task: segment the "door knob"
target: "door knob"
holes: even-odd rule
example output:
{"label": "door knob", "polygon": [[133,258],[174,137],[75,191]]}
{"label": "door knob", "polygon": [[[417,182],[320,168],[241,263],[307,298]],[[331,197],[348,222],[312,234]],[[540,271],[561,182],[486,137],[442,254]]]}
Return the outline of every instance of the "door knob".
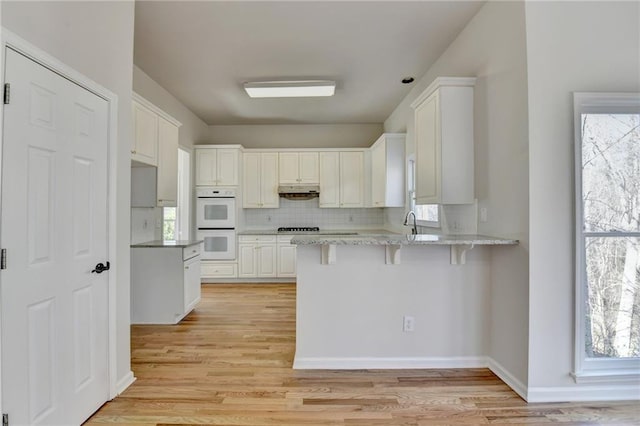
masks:
{"label": "door knob", "polygon": [[110,269],[110,262],[107,261],[106,263],[106,267],[103,263],[98,263],[95,268],[95,269],[90,272],[99,274]]}

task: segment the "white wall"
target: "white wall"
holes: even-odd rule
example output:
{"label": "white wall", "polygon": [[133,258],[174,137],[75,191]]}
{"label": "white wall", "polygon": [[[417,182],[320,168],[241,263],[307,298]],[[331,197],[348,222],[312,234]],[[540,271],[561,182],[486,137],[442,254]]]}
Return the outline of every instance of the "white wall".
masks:
{"label": "white wall", "polygon": [[187,148],[191,147],[195,144],[200,144],[207,143],[210,137],[209,132],[209,126],[186,107],[182,103],[166,90],[148,76],[143,70],[136,66],[133,67],[133,91],[135,92],[162,110],[182,123],[182,125],[179,130],[179,144]]}
{"label": "white wall", "polygon": [[[414,88],[384,123],[386,132],[407,132],[407,153],[414,152],[414,119],[410,104],[438,76],[477,76],[474,102],[475,190],[479,206],[488,208],[488,222],[478,224],[478,233],[520,239],[520,246],[498,247],[492,248],[490,258],[491,268],[490,307],[486,313],[491,331],[487,354],[525,386],[527,382],[528,328],[528,151],[527,118],[527,89],[524,3],[520,2],[490,2],[484,6],[422,78],[417,81]],[[397,221],[398,212],[389,212],[388,219]]]}
{"label": "white wall", "polygon": [[217,144],[240,144],[247,148],[354,148],[371,146],[383,132],[382,124],[331,124],[309,125],[210,125],[210,143]]}
{"label": "white wall", "polygon": [[574,339],[574,250],[573,116],[572,91],[640,91],[640,2],[532,2],[526,4],[526,21],[528,64],[530,164],[530,309],[529,362],[530,392],[542,399],[569,386],[575,396],[578,389],[569,374],[573,369]]}
{"label": "white wall", "polygon": [[131,92],[132,82],[134,5],[133,1],[107,2],[2,2],[2,25],[11,31],[88,77],[117,94],[119,103],[117,156],[114,160],[117,168],[117,226],[115,230],[117,242],[117,258],[110,261],[117,266],[117,379],[125,379],[130,372],[130,334],[129,291],[130,277],[129,240],[130,172],[131,120]]}

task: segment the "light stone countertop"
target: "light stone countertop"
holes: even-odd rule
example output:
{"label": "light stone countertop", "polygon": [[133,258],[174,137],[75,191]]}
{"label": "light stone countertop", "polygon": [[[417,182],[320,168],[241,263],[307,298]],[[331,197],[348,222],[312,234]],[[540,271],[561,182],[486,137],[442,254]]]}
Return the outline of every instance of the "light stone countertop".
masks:
{"label": "light stone countertop", "polygon": [[203,242],[202,240],[181,240],[173,241],[153,240],[155,241],[142,242],[144,243],[131,244],[130,248],[185,248],[194,245],[199,244]]}
{"label": "light stone countertop", "polygon": [[520,242],[517,240],[490,236],[478,235],[448,235],[430,234],[406,235],[394,233],[385,233],[375,234],[360,232],[356,235],[350,235],[346,236],[334,235],[302,235],[296,236],[291,240],[291,244],[302,245],[515,245]]}
{"label": "light stone countertop", "polygon": [[238,232],[237,235],[278,235],[295,236],[299,235],[310,236],[326,236],[330,235],[334,236],[379,235],[385,235],[389,234],[389,231],[378,229],[338,229],[328,230],[322,229],[319,231],[302,231],[278,232],[277,229],[260,229],[256,230],[246,229],[245,230]]}

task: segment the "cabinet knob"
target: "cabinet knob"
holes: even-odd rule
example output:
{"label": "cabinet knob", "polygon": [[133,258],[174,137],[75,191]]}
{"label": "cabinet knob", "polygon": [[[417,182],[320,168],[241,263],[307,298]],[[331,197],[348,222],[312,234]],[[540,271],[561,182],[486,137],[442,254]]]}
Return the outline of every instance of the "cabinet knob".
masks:
{"label": "cabinet knob", "polygon": [[190,268],[187,266],[186,265],[185,270],[188,270]]}
{"label": "cabinet knob", "polygon": [[131,150],[131,154],[136,154],[136,151],[135,150]]}

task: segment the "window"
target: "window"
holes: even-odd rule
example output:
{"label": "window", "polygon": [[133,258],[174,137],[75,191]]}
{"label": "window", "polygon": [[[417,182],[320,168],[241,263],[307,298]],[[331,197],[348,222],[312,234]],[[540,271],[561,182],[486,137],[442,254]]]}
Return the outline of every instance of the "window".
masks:
{"label": "window", "polygon": [[640,96],[621,94],[578,94],[574,95],[576,151],[576,327],[576,380],[591,376],[637,374],[640,363]]}
{"label": "window", "polygon": [[171,241],[176,240],[188,240],[190,234],[189,230],[190,200],[190,156],[189,152],[179,147],[178,152],[178,171],[177,194],[177,207],[167,207],[163,208],[163,239]]}
{"label": "window", "polygon": [[414,154],[411,154],[408,159],[407,174],[407,180],[408,196],[410,201],[410,205],[409,207],[416,215],[417,224],[421,226],[434,227],[440,227],[440,223],[439,219],[440,215],[440,208],[438,204],[416,205],[415,184],[415,171],[416,163]]}

